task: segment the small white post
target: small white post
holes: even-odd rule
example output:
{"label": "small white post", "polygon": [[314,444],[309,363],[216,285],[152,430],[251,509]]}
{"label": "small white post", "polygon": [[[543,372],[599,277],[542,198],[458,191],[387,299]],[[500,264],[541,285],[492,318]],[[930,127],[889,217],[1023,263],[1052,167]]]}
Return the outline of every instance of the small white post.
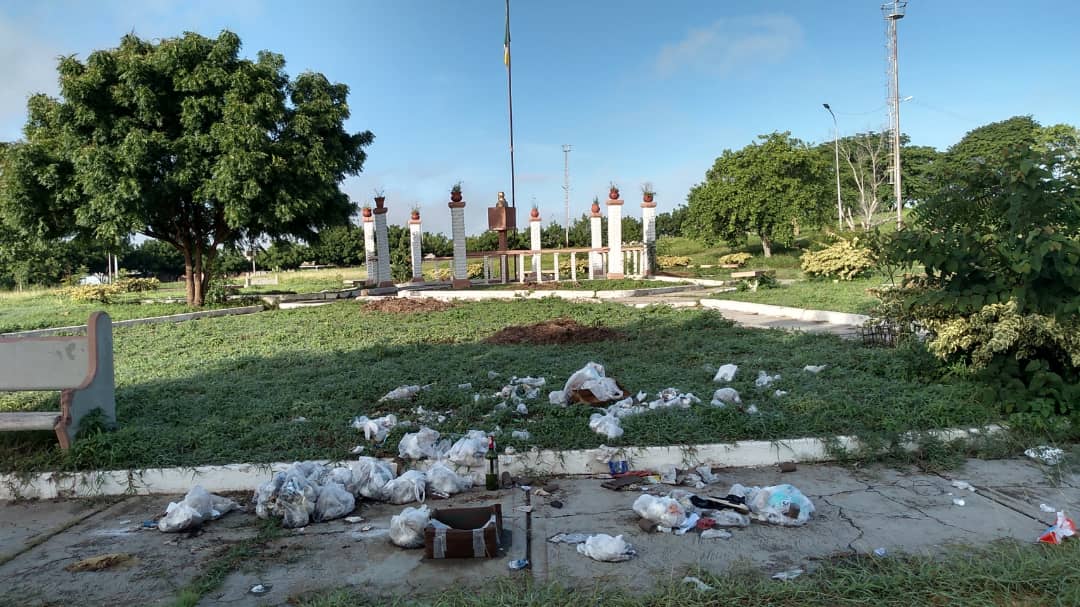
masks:
{"label": "small white post", "polygon": [[577,281],[576,262],[576,252],[571,252],[570,261],[570,267],[571,281],[575,282]]}
{"label": "small white post", "polygon": [[455,201],[451,200],[448,204],[451,211],[453,250],[453,264],[452,285],[454,289],[464,289],[470,286],[468,277],[465,227],[464,218],[464,212],[466,204],[463,200]]}
{"label": "small white post", "polygon": [[603,246],[602,241],[602,219],[599,202],[593,201],[591,208],[590,222],[591,234],[591,246],[592,250],[589,254],[589,280],[596,279],[598,274],[602,273],[605,266],[603,256],[600,250]]}
{"label": "small white post", "polygon": [[422,271],[422,238],[421,223],[419,211],[413,211],[409,222],[412,271],[412,283],[424,283]]}
{"label": "small white post", "polygon": [[375,228],[374,219],[370,208],[366,208],[362,210],[363,218],[362,222],[364,233],[365,259],[366,277],[365,284],[373,286],[378,284],[379,280],[379,275],[377,257],[375,246]]}
{"label": "small white post", "polygon": [[553,256],[554,268],[554,279],[557,283],[560,279],[559,254],[554,252]]}
{"label": "small white post", "polygon": [[622,235],[621,224],[623,200],[618,198],[618,190],[612,189],[607,202],[608,210],[608,245],[609,251],[607,279],[620,279],[625,277],[624,270],[624,263],[621,239]]}
{"label": "small white post", "polygon": [[532,255],[532,270],[535,275],[536,282],[542,282],[542,263],[540,251],[541,249],[541,221],[538,209],[532,208],[530,215],[530,249],[537,252]]}

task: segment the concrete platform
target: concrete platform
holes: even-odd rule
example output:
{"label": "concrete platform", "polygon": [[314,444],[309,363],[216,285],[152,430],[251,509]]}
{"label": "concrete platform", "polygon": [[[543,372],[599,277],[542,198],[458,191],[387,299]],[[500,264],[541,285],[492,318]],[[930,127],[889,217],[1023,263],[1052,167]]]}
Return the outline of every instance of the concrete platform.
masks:
{"label": "concrete platform", "polygon": [[[1041,502],[1076,513],[1080,508],[1080,476],[1070,471],[1048,474],[1048,469],[1025,459],[992,461],[972,460],[948,477],[878,466],[857,470],[827,465],[801,465],[794,473],[782,474],[775,468],[733,468],[717,472],[721,481],[700,492],[725,493],[733,482],[749,485],[792,483],[810,497],[818,510],[804,528],[784,528],[757,524],[733,531],[733,539],[702,540],[695,532],[682,536],[643,533],[630,506],[641,490],[609,491],[594,479],[557,480],[561,489],[550,497],[534,497],[530,571],[510,572],[506,563],[526,554],[525,514],[514,509],[524,503],[519,489],[490,492],[475,490],[446,501],[429,501],[430,507],[502,503],[513,543],[506,552],[491,560],[424,561],[421,550],[401,550],[387,542],[388,520],[404,506],[363,503],[356,512],[375,528],[367,533],[341,521],[310,525],[254,547],[240,568],[229,573],[221,586],[204,597],[200,605],[283,605],[299,594],[350,586],[375,596],[432,594],[451,587],[474,587],[494,578],[531,579],[590,587],[610,581],[641,592],[698,567],[721,573],[738,561],[758,567],[763,575],[799,566],[812,574],[817,558],[884,548],[893,555],[903,552],[937,554],[953,543],[981,545],[1002,538],[1033,542],[1052,516],[1038,510]],[[140,529],[141,521],[159,516],[170,498],[145,496],[89,501],[67,500],[0,504],[0,604],[167,605],[192,580],[218,559],[222,551],[258,534],[259,522],[252,513],[231,513],[197,533],[169,534]],[[560,532],[622,534],[640,553],[633,561],[615,564],[595,562],[577,553],[574,546],[547,543],[546,538]],[[69,573],[63,567],[85,557],[121,551],[136,557],[132,564],[99,572]],[[254,583],[273,585],[269,593],[257,597],[247,592]],[[951,487],[951,479],[963,479],[977,487],[975,493]],[[953,496],[964,496],[966,506],[953,506]],[[556,497],[566,505],[560,509],[549,504]],[[671,487],[656,485],[649,489],[664,493]]]}

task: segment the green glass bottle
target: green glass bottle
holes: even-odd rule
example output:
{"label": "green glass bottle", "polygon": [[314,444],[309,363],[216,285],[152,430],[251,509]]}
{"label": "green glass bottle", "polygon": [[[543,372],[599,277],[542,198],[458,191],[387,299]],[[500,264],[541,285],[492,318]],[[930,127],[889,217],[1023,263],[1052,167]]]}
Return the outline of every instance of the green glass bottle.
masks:
{"label": "green glass bottle", "polygon": [[486,475],[486,481],[485,485],[487,490],[497,490],[499,487],[498,458],[495,445],[494,436],[490,436],[488,448],[485,457],[488,461],[489,469]]}

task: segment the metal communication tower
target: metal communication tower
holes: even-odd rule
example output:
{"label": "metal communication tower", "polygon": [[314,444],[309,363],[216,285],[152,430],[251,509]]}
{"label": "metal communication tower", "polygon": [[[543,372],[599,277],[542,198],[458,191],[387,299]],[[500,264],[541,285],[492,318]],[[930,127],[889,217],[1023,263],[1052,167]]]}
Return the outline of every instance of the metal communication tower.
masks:
{"label": "metal communication tower", "polygon": [[897,229],[902,228],[902,210],[900,140],[900,106],[898,68],[897,29],[898,21],[905,16],[907,0],[895,0],[884,4],[881,8],[887,24],[887,49],[889,78],[888,82],[889,92],[890,129],[892,133],[893,156],[892,161],[892,175],[894,186],[895,203],[897,215]]}
{"label": "metal communication tower", "polygon": [[565,246],[569,247],[569,229],[570,217],[569,194],[569,177],[568,160],[569,152],[573,150],[571,144],[563,144],[562,149],[564,153],[564,181],[565,217]]}

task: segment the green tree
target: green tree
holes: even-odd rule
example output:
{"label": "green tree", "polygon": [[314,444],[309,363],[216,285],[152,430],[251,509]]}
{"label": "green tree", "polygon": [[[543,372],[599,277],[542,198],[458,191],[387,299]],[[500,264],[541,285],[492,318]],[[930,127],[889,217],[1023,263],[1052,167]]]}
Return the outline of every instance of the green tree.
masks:
{"label": "green tree", "polygon": [[684,226],[688,213],[688,207],[685,205],[680,205],[671,211],[658,214],[656,218],[656,223],[657,237],[668,236],[684,236]]}
{"label": "green tree", "polygon": [[792,242],[797,228],[820,225],[829,213],[828,194],[823,185],[826,181],[820,155],[813,152],[801,141],[784,132],[760,136],[758,141],[737,151],[725,150],[706,174],[706,181],[692,188],[689,195],[686,227],[692,235],[710,240],[721,239],[735,245],[744,244],[748,231],[760,236],[765,257],[770,257],[773,244]]}
{"label": "green tree", "polygon": [[195,34],[153,42],[126,35],[118,48],[92,52],[84,63],[71,56],[59,60],[60,99],[39,95],[30,98],[26,137],[8,155],[0,198],[1,211],[16,225],[49,239],[84,232],[105,243],[118,243],[134,231],[170,244],[183,254],[189,304],[202,305],[214,260],[223,247],[262,236],[313,238],[320,227],[345,223],[355,207],[338,188],[344,177],[361,172],[366,155],[362,149],[374,140],[371,132],[347,133],[343,125],[350,114],[346,100],[348,88],[310,71],[290,80],[283,56],[262,50],[254,61],[240,58],[240,37],[225,30],[214,40]]}

